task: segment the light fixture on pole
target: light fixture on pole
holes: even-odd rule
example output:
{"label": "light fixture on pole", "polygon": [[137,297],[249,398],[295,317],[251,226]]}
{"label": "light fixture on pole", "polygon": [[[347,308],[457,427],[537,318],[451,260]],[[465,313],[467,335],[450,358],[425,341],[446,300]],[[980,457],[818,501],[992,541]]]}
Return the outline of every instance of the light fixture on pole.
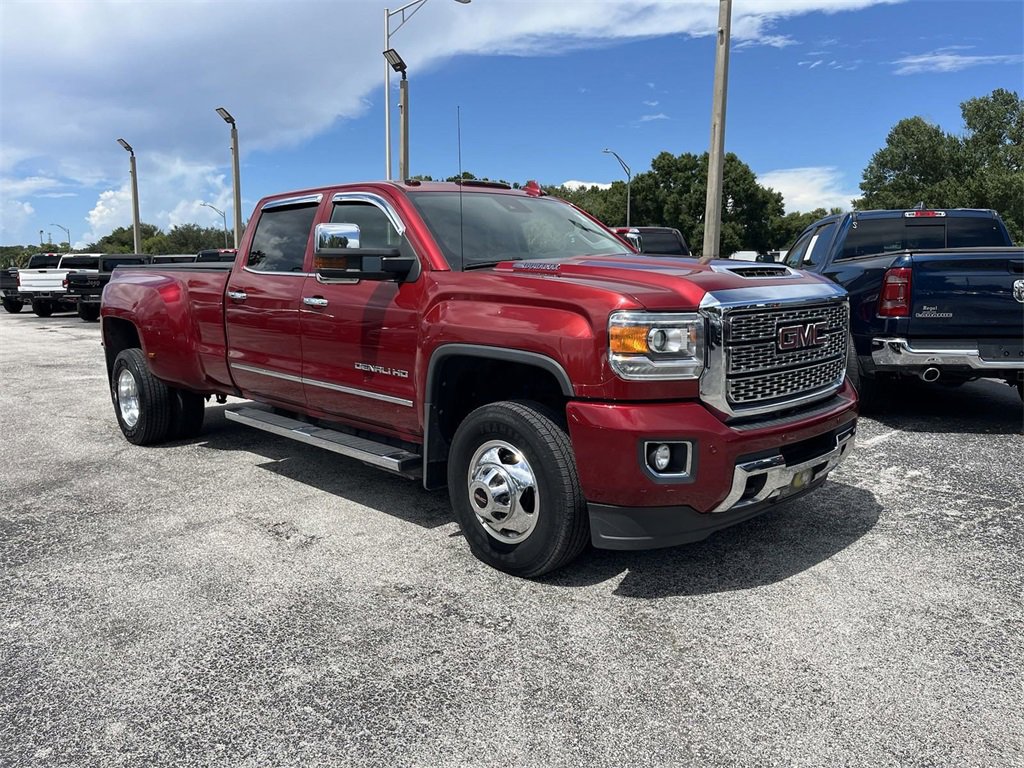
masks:
{"label": "light fixture on pole", "polygon": [[224,239],[225,249],[228,249],[228,233],[226,221],[226,213],[209,203],[205,202],[201,202],[200,205],[212,209],[222,217],[224,233]]}
{"label": "light fixture on pole", "polygon": [[44,242],[43,238],[44,230],[40,229],[39,232],[40,242],[40,246],[43,247],[44,246]]}
{"label": "light fixture on pole", "polygon": [[722,184],[724,169],[724,143],[729,57],[732,0],[720,0],[719,26],[717,31],[716,57],[710,139],[703,247],[700,261],[704,263],[719,257],[723,189]]}
{"label": "light fixture on pole", "polygon": [[408,130],[409,122],[407,65],[395,49],[388,49],[383,52],[385,58],[394,71],[401,74],[399,106],[400,119],[399,138],[399,180],[409,179],[408,166]]}
{"label": "light fixture on pole", "polygon": [[[427,0],[414,0],[394,10],[384,8],[385,51],[391,50],[390,38],[396,32],[412,17]],[[385,141],[386,179],[391,180],[392,176],[390,88],[390,78],[393,65],[389,61],[385,68],[384,91],[385,125]],[[396,16],[400,16],[400,20],[394,28],[391,27],[391,19]],[[469,4],[472,0],[454,0],[463,5]]]}
{"label": "light fixture on pole", "polygon": [[241,195],[240,186],[240,164],[237,126],[233,117],[224,107],[217,107],[216,111],[231,127],[233,167],[234,209],[234,246],[237,250],[241,239],[242,229]]}
{"label": "light fixture on pole", "polygon": [[630,197],[631,177],[631,172],[630,168],[617,153],[612,150],[605,148],[603,152],[614,156],[621,165],[627,176],[627,194],[626,227],[630,227],[630,217],[631,201]]}
{"label": "light fixture on pole", "polygon": [[130,155],[130,175],[132,187],[133,213],[133,231],[134,253],[141,253],[141,242],[138,191],[136,163],[135,155],[132,147],[122,138],[118,138],[117,141]]}
{"label": "light fixture on pole", "polygon": [[71,239],[69,229],[59,224],[51,223],[51,226],[56,226],[65,232],[67,236],[68,240],[67,239],[69,250],[71,250]]}

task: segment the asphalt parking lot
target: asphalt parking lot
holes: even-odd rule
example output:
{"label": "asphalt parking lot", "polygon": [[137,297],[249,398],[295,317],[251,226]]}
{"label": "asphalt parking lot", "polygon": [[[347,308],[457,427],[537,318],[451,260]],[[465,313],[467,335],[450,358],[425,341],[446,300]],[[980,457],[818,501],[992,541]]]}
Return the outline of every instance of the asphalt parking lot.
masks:
{"label": "asphalt parking lot", "polygon": [[886,415],[860,421],[857,450],[821,491],[697,544],[647,553],[589,552],[568,568],[538,582],[516,580],[474,560],[449,512],[447,497],[345,459],[225,421],[222,406],[208,405],[206,432],[195,440],[139,449],[121,438],[109,400],[98,327],[69,314],[44,318],[0,314],[0,473],[0,764],[11,766],[673,766],[682,765],[1019,766],[1024,763],[1024,567],[1024,446],[1021,403],[1014,389],[981,381],[957,389],[908,387],[897,392]]}

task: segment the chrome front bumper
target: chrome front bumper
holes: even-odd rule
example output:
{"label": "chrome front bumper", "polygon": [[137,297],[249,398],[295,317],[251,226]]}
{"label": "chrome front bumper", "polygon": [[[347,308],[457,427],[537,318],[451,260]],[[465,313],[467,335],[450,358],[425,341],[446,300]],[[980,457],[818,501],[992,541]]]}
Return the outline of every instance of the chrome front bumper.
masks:
{"label": "chrome front bumper", "polygon": [[906,338],[874,338],[873,343],[872,359],[876,367],[891,367],[904,368],[934,366],[964,366],[974,369],[1024,369],[1024,360],[1011,359],[997,360],[983,359],[975,343],[969,342],[934,342],[933,345],[912,347]]}
{"label": "chrome front bumper", "polygon": [[[781,454],[736,464],[731,490],[726,497],[711,513],[718,513],[737,510],[797,492],[821,480],[849,454],[854,445],[856,427],[852,427],[836,435],[836,443],[833,448],[820,455],[793,465],[788,465]],[[748,487],[755,487],[763,476],[764,484],[755,492],[747,494]],[[752,479],[756,484],[751,486]]]}

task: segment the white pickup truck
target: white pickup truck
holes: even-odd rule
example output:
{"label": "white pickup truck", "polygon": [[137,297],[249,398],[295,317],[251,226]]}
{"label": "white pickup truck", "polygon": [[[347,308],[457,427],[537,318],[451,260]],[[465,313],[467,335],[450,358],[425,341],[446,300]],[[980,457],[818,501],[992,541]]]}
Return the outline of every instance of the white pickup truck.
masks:
{"label": "white pickup truck", "polygon": [[29,299],[34,313],[40,317],[48,317],[55,311],[71,311],[76,309],[76,300],[67,298],[64,282],[67,275],[72,272],[98,272],[100,254],[64,254],[56,267],[31,268],[18,270],[18,288],[22,299]]}

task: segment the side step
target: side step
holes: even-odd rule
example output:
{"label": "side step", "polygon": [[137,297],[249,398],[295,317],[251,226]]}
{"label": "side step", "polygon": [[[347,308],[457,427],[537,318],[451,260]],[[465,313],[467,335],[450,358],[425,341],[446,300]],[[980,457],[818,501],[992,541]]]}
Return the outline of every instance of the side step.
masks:
{"label": "side step", "polygon": [[324,428],[295,419],[280,415],[258,407],[245,406],[224,410],[225,417],[230,420],[343,455],[383,469],[409,476],[418,477],[422,476],[422,456],[387,444]]}

